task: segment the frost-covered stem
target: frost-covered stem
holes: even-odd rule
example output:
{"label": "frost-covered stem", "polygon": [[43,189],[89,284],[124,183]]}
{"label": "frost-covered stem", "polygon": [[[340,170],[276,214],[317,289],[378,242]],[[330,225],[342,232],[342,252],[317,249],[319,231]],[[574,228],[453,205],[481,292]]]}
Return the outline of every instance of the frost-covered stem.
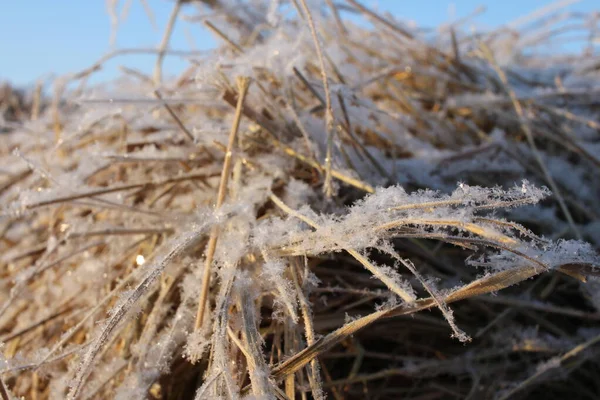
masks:
{"label": "frost-covered stem", "polygon": [[175,6],[174,6],[169,18],[163,37],[158,49],[158,56],[156,61],[154,70],[153,74],[153,78],[155,86],[159,86],[162,81],[162,65],[171,36],[181,7],[181,0],[176,0]]}
{"label": "frost-covered stem", "polygon": [[61,100],[65,90],[67,82],[63,79],[58,79],[54,81],[54,94],[51,107],[52,111],[52,118],[54,135],[55,143],[57,144],[61,142],[63,125],[62,127],[60,110]]}
{"label": "frost-covered stem", "polygon": [[[294,344],[295,344],[296,330],[296,324],[284,324],[283,341],[284,348],[284,352],[285,356],[294,354],[296,350]],[[285,393],[290,400],[295,400],[296,386],[296,378],[295,374],[291,374],[285,378],[284,387]]]}
{"label": "frost-covered stem", "polygon": [[[286,280],[283,276],[284,271],[282,271],[282,276],[278,279],[274,279],[273,282],[275,289],[279,294],[279,299],[284,305],[288,312],[290,318],[293,320],[294,324],[297,323],[298,317],[296,309],[296,302],[291,300],[288,292],[289,290],[286,284]],[[261,249],[261,253],[266,263],[272,262],[267,252],[263,249]]]}
{"label": "frost-covered stem", "polygon": [[2,399],[3,400],[11,400],[12,398],[8,389],[0,374],[0,395]]}
{"label": "frost-covered stem", "polygon": [[[246,77],[238,77],[237,83],[239,94],[234,119],[230,133],[227,146],[215,207],[216,210],[221,207],[224,201],[231,168],[231,161],[233,148],[241,120],[244,101],[247,94],[250,83],[250,78]],[[199,299],[195,327],[196,332],[201,327],[204,317],[210,282],[211,267],[217,243],[219,232],[219,226],[216,225],[212,228],[206,252],[205,267],[203,273],[202,285]]]}
{"label": "frost-covered stem", "polygon": [[[138,355],[140,359],[145,359],[148,353],[153,348],[150,344],[152,339],[156,336],[156,333],[160,324],[160,318],[164,317],[162,309],[165,299],[170,292],[175,282],[174,278],[170,276],[166,276],[164,280],[161,283],[161,288],[159,292],[158,298],[155,302],[152,309],[147,317],[145,325],[138,339],[138,344],[145,344],[141,349]],[[174,320],[173,326],[177,325],[177,320]],[[164,348],[161,348],[161,352],[164,352]],[[162,356],[157,359],[161,360]]]}
{"label": "frost-covered stem", "polygon": [[417,270],[413,263],[409,260],[403,259],[390,245],[378,248],[383,252],[387,253],[396,259],[410,271],[417,279],[435,302],[453,331],[453,336],[463,342],[468,342],[472,340],[467,334],[458,327],[454,319],[452,310],[449,307],[444,301],[442,297],[425,279]]}
{"label": "frost-covered stem", "polygon": [[[454,200],[449,200],[431,201],[420,203],[405,204],[398,206],[390,207],[387,211],[398,211],[422,209],[432,209],[440,207],[447,207],[463,205],[467,205],[471,199],[465,198],[464,199]],[[526,197],[521,199],[507,200],[502,200],[475,205],[471,205],[469,206],[476,210],[486,210],[498,208],[506,208],[531,204],[535,204],[540,200],[530,197]]]}
{"label": "frost-covered stem", "polygon": [[107,0],[106,4],[107,12],[109,16],[110,22],[110,33],[109,44],[112,48],[115,45],[118,27],[119,21],[117,9],[119,1],[117,0]]}
{"label": "frost-covered stem", "polygon": [[223,40],[234,50],[239,54],[241,54],[244,52],[242,48],[236,43],[232,40],[222,31],[209,21],[203,21],[204,25]]}
{"label": "frost-covered stem", "polygon": [[340,34],[344,35],[348,33],[344,25],[337,8],[335,4],[334,4],[332,0],[326,0],[326,2],[329,7],[330,8],[335,20]]}
{"label": "frost-covered stem", "polygon": [[249,288],[241,288],[239,295],[238,307],[241,311],[241,317],[242,327],[241,327],[243,343],[246,350],[243,352],[246,357],[248,366],[248,370],[252,386],[252,391],[256,398],[269,398],[271,393],[271,385],[268,378],[268,367],[262,356],[260,345],[262,339],[256,327],[257,323],[255,315],[254,303],[249,292]]}
{"label": "frost-covered stem", "polygon": [[310,137],[296,109],[296,103],[294,94],[293,89],[289,88],[289,103],[287,106],[287,108],[302,135],[304,139],[307,152],[313,158],[317,159],[320,157],[313,151],[312,147]]}
{"label": "frost-covered stem", "polygon": [[38,81],[35,88],[32,105],[31,110],[31,119],[32,121],[36,121],[38,119],[40,111],[41,105],[41,99],[42,95],[43,83],[40,81]]}
{"label": "frost-covered stem", "polygon": [[[221,375],[230,399],[237,399],[238,386],[234,381],[230,367],[227,363],[228,359],[225,355],[230,353],[230,346],[227,340],[227,329],[229,325],[229,310],[233,297],[231,293],[234,281],[236,277],[235,272],[236,265],[224,265],[225,271],[222,270],[221,280],[221,286],[217,295],[215,303],[214,320],[210,351],[211,351],[208,371],[218,371],[214,373]],[[195,398],[196,400],[205,399],[200,394],[203,390],[207,390],[211,384],[207,378]]]}
{"label": "frost-covered stem", "polygon": [[169,105],[168,103],[164,102],[161,94],[158,89],[154,91],[155,96],[161,101],[163,106],[167,111],[174,121],[185,135],[193,142],[196,140],[192,133],[188,130],[180,119]]}
{"label": "frost-covered stem", "polygon": [[309,8],[305,0],[300,0],[306,19],[308,23],[315,46],[321,70],[321,76],[325,94],[325,117],[327,136],[327,146],[325,162],[325,177],[324,190],[328,198],[331,197],[333,193],[332,184],[332,160],[333,138],[334,131],[333,128],[334,121],[331,97],[325,63],[316,28]]}
{"label": "frost-covered stem", "polygon": [[554,179],[548,170],[535,143],[532,132],[526,120],[522,106],[514,91],[510,86],[505,72],[499,66],[489,48],[482,43],[482,52],[485,58],[488,60],[500,79],[503,85],[505,90],[508,94],[522,129],[531,148],[536,161],[556,197],[560,207],[564,214],[571,228],[579,240],[583,239],[574,221],[570,212],[567,207],[563,197]]}
{"label": "frost-covered stem", "polygon": [[404,301],[408,303],[412,303],[416,300],[412,295],[398,285],[397,282],[374,265],[364,256],[357,251],[349,248],[343,248],[351,255],[378,279],[382,282],[393,292],[397,295]]}
{"label": "frost-covered stem", "polygon": [[466,231],[485,238],[494,241],[509,245],[514,245],[518,244],[518,241],[510,237],[483,226],[478,225],[474,223],[465,221],[448,219],[436,219],[414,218],[402,218],[404,219],[395,220],[375,227],[374,231],[390,230],[398,227],[407,225],[428,226],[453,227],[457,229]]}
{"label": "frost-covered stem", "polygon": [[[301,309],[305,330],[306,341],[308,346],[312,346],[315,341],[315,336],[312,317],[312,314],[309,303],[304,294],[300,285],[296,265],[291,265],[290,269],[295,286]],[[322,386],[316,357],[310,361],[310,373],[308,374],[309,382],[313,396],[317,400],[323,400],[324,396],[322,392]]]}
{"label": "frost-covered stem", "polygon": [[154,14],[151,7],[149,5],[147,1],[148,0],[139,0],[142,5],[148,19],[151,25],[153,30],[157,32],[158,28]]}
{"label": "frost-covered stem", "polygon": [[203,399],[207,398],[204,394],[216,381],[223,373],[223,371],[219,371],[221,372],[216,373],[206,380],[202,387],[199,389],[195,397],[195,399]]}

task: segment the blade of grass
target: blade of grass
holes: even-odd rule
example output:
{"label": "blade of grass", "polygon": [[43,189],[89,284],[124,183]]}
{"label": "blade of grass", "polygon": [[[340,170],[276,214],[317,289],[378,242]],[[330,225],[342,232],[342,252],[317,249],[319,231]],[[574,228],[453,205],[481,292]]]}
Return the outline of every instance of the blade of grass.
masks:
{"label": "blade of grass", "polygon": [[[215,205],[215,209],[220,208],[224,202],[227,191],[227,186],[231,168],[232,151],[235,144],[235,140],[239,129],[244,103],[250,84],[250,79],[246,77],[241,77],[237,79],[237,83],[239,94],[234,119],[229,137],[221,175],[221,179]],[[206,251],[205,267],[203,272],[202,285],[199,298],[195,326],[196,331],[201,327],[203,323],[210,284],[212,268],[212,264],[219,234],[219,226],[215,225],[212,229]]]}
{"label": "blade of grass", "polygon": [[316,27],[310,10],[305,0],[300,0],[304,13],[304,15],[308,23],[314,43],[320,65],[322,82],[325,93],[325,121],[327,136],[327,145],[325,161],[325,174],[324,191],[327,197],[333,196],[332,177],[332,158],[334,127],[334,120],[331,96],[326,68],[321,46]]}

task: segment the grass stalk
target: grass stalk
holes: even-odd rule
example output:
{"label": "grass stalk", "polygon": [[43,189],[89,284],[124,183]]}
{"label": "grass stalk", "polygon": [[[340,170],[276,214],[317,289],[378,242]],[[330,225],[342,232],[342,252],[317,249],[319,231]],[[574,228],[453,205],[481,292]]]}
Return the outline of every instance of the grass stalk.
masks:
{"label": "grass stalk", "polygon": [[[222,170],[220,183],[215,204],[215,210],[217,210],[223,205],[227,191],[227,185],[229,180],[233,150],[241,121],[244,102],[250,85],[250,79],[246,77],[237,78],[238,98],[233,124],[230,132]],[[206,256],[201,289],[196,317],[195,330],[199,330],[202,325],[204,318],[210,285],[213,259],[219,234],[219,226],[215,225],[212,229],[206,251]]]}

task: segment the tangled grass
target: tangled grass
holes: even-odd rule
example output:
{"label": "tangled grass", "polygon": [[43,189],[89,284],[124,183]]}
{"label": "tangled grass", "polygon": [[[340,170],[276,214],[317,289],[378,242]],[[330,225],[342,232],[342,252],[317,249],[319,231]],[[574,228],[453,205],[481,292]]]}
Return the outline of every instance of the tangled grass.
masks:
{"label": "tangled grass", "polygon": [[[2,105],[10,113],[0,145],[0,343],[0,396],[40,399],[145,398],[181,399],[228,398],[469,398],[597,398],[600,393],[596,343],[600,340],[600,302],[598,274],[600,167],[599,114],[600,62],[593,52],[595,18],[549,8],[521,26],[468,35],[457,22],[432,32],[409,28],[352,0],[343,3],[208,0],[175,3],[152,77],[125,67],[123,79],[91,89],[84,82],[108,59],[133,50],[114,51],[89,68],[56,82],[52,101],[19,102]],[[204,56],[175,52],[190,59],[190,68],[174,80],[163,79],[162,66],[175,20],[191,5],[211,13],[186,19],[203,23],[223,41],[223,46]],[[591,32],[588,54],[536,54],[540,46],[557,44],[566,30]],[[372,22],[369,29],[343,18],[350,13]]]}

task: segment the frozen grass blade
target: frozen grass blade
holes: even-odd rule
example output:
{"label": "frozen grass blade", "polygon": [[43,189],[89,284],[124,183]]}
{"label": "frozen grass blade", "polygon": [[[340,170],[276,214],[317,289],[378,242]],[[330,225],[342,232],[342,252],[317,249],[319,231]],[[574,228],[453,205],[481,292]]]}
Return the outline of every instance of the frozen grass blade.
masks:
{"label": "frozen grass blade", "polygon": [[240,348],[246,348],[244,352],[248,366],[248,370],[251,382],[253,395],[259,398],[268,398],[273,396],[273,392],[271,389],[271,384],[268,379],[270,374],[266,363],[262,357],[261,345],[262,339],[257,329],[258,322],[255,316],[256,313],[254,303],[249,294],[250,288],[241,288],[240,298],[237,305],[241,312],[241,318],[242,324],[241,328],[243,343]]}
{"label": "frozen grass blade", "polygon": [[161,42],[158,47],[158,55],[155,64],[153,74],[153,79],[155,86],[159,87],[162,83],[162,71],[163,63],[173,30],[177,20],[183,1],[181,0],[176,0],[168,20]]}
{"label": "frozen grass blade", "polygon": [[[295,286],[296,291],[300,304],[304,324],[306,341],[307,345],[310,346],[315,343],[315,335],[310,306],[302,290],[299,280],[297,266],[293,264],[291,267],[291,272]],[[310,365],[309,382],[313,396],[316,400],[320,400],[324,398],[322,390],[322,385],[316,357],[315,359],[311,360]]]}
{"label": "frozen grass blade", "polygon": [[2,400],[12,400],[12,396],[11,396],[9,391],[2,377],[0,375],[0,395],[2,398]]}
{"label": "frozen grass blade", "polygon": [[333,195],[332,178],[332,158],[334,127],[334,119],[328,78],[324,59],[322,49],[315,24],[310,10],[306,0],[300,0],[305,17],[309,26],[317,54],[317,57],[320,65],[322,82],[325,93],[325,123],[327,135],[327,148],[325,160],[325,174],[324,191],[328,198]]}
{"label": "frozen grass blade", "polygon": [[[230,174],[232,153],[242,116],[242,111],[244,103],[250,84],[250,79],[246,77],[241,77],[236,80],[238,91],[238,99],[233,124],[230,132],[222,170],[220,183],[215,204],[215,210],[218,210],[224,202],[226,194]],[[212,228],[206,251],[206,258],[199,300],[195,326],[195,330],[199,329],[203,322],[210,286],[213,258],[217,243],[220,227],[216,225]]]}

